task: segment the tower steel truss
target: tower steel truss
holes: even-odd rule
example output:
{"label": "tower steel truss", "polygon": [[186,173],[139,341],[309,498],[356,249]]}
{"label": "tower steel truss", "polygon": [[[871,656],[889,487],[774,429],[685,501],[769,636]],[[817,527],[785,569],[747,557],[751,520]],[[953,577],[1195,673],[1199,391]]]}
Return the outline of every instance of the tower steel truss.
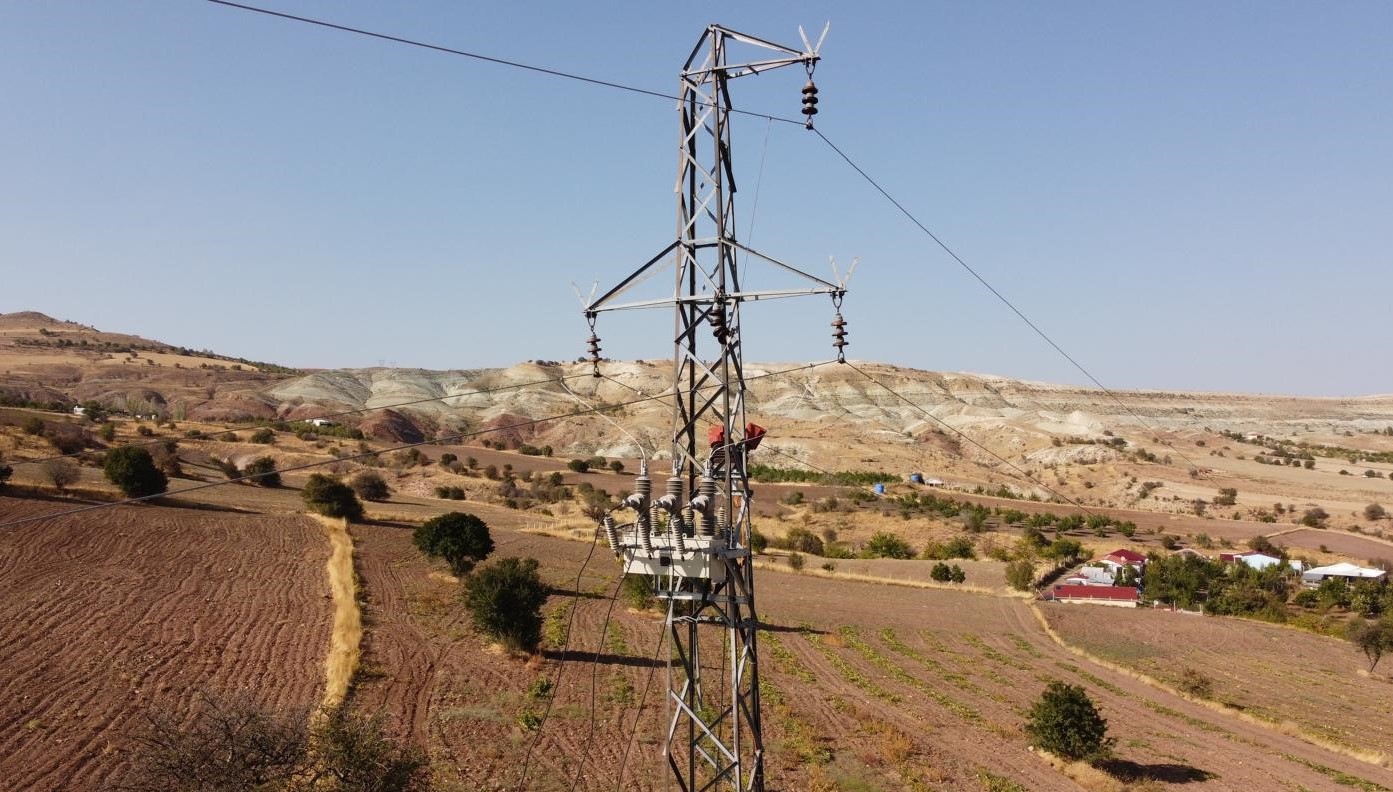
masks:
{"label": "tower steel truss", "polygon": [[[681,792],[723,789],[745,792],[764,789],[755,581],[750,549],[752,492],[746,474],[747,459],[764,432],[746,420],[741,318],[744,302],[825,293],[839,305],[845,289],[754,250],[737,239],[735,224],[735,172],[732,162],[729,81],[794,64],[805,66],[809,80],[803,90],[805,115],[816,112],[816,90],[811,79],[819,50],[805,41],[801,51],[713,25],[704,31],[680,73],[677,237],[658,254],[584,309],[591,328],[591,356],[599,376],[599,340],[593,329],[600,313],[625,309],[671,307],[674,312],[672,395],[671,474],[656,493],[646,465],[635,480],[635,491],[602,521],[611,546],[623,561],[625,573],[647,575],[667,607],[666,630],[671,643],[668,670],[664,756]],[[737,256],[749,266],[763,264],[795,283],[793,288],[753,292],[743,285]],[[656,299],[621,301],[624,294],[667,266],[675,270],[673,294]],[[755,59],[732,57],[731,48],[755,52]],[[711,673],[718,665],[724,670],[718,679]]]}

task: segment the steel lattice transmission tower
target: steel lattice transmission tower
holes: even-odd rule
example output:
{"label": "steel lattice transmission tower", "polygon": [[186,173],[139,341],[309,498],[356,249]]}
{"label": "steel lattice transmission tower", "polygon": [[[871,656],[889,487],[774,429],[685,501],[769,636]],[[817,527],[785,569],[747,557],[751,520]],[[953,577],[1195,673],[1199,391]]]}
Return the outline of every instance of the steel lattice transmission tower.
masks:
{"label": "steel lattice transmission tower", "polygon": [[[745,474],[747,455],[757,446],[764,430],[746,421],[741,322],[741,304],[753,300],[819,294],[830,295],[839,309],[845,285],[825,281],[753,250],[736,239],[729,86],[731,79],[800,64],[808,73],[802,104],[810,129],[817,93],[811,79],[821,42],[796,50],[713,25],[705,30],[681,72],[677,238],[618,285],[587,305],[584,313],[591,326],[590,353],[599,377],[599,339],[593,331],[598,314],[622,309],[668,307],[675,313],[672,391],[674,399],[670,475],[655,494],[646,464],[635,481],[635,491],[602,521],[611,546],[624,562],[625,573],[649,575],[667,608],[666,630],[672,645],[668,667],[664,756],[682,792],[727,789],[742,792],[764,789],[754,572],[750,550],[752,493]],[[619,301],[622,295],[667,266],[676,270],[673,292],[660,298]],[[736,256],[748,267],[763,266],[797,283],[789,289],[746,291]],[[839,312],[833,333],[839,356],[845,341]],[[730,46],[759,56],[747,60],[731,57]],[[703,651],[721,654],[704,660]]]}

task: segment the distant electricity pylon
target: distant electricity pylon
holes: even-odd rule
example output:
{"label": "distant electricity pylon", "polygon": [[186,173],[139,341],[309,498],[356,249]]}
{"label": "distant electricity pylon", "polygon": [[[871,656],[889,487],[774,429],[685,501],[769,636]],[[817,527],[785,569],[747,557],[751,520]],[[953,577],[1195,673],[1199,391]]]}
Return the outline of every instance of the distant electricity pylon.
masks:
{"label": "distant electricity pylon", "polygon": [[[591,328],[590,358],[599,377],[600,347],[594,324],[599,313],[624,309],[670,307],[675,311],[671,473],[656,496],[646,462],[635,480],[635,490],[602,520],[607,539],[629,573],[648,576],[667,608],[666,629],[673,646],[668,665],[664,755],[681,792],[729,789],[745,792],[764,790],[754,572],[751,556],[751,491],[746,474],[748,454],[758,446],[765,430],[746,421],[740,306],[747,301],[819,294],[830,295],[837,310],[832,336],[840,360],[846,340],[840,309],[845,282],[830,283],[756,251],[736,239],[731,144],[729,80],[801,63],[807,72],[802,109],[810,129],[817,110],[817,89],[811,79],[822,42],[796,50],[713,25],[705,30],[681,72],[677,239],[609,291],[589,302],[584,311]],[[793,288],[749,292],[743,287],[736,256],[764,264],[797,282]],[[619,297],[670,264],[675,270],[675,287],[669,296],[620,302]],[[756,50],[757,59],[731,58],[728,46]],[[725,671],[719,679],[702,679],[719,662]],[[702,652],[720,652],[704,662]],[[713,627],[724,631],[717,643]]]}

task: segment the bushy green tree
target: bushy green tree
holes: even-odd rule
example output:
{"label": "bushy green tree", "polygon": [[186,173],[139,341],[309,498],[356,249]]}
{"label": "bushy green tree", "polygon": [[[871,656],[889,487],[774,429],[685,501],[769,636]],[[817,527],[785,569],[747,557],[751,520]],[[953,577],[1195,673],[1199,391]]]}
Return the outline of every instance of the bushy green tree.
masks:
{"label": "bushy green tree", "polygon": [[1045,556],[1061,563],[1071,563],[1082,556],[1082,546],[1079,541],[1065,538],[1058,538],[1043,551]]}
{"label": "bushy green tree", "polygon": [[68,485],[75,483],[80,479],[80,470],[78,464],[70,458],[60,457],[46,460],[42,466],[43,471],[46,476],[60,493],[65,491]]}
{"label": "bushy green tree", "polygon": [[1022,591],[1027,591],[1033,586],[1035,579],[1035,572],[1033,563],[1026,559],[1018,559],[1008,563],[1005,571],[1006,581],[1012,588]]}
{"label": "bushy green tree", "polygon": [[784,543],[786,548],[793,551],[821,556],[824,552],[824,543],[822,539],[808,529],[800,526],[796,526],[789,529],[786,535]]}
{"label": "bushy green tree", "polygon": [[1359,619],[1351,623],[1347,631],[1350,641],[1364,653],[1370,664],[1369,669],[1371,674],[1385,653],[1393,652],[1393,615],[1386,615],[1375,621],[1366,621]]}
{"label": "bushy green tree", "polygon": [[914,557],[914,552],[911,546],[902,538],[889,532],[876,532],[868,542],[863,553],[867,557],[878,557],[898,559],[909,559]]}
{"label": "bushy green tree", "polygon": [[1197,609],[1202,606],[1209,591],[1217,587],[1224,577],[1225,571],[1222,564],[1200,557],[1185,555],[1163,555],[1153,554],[1148,559],[1145,576],[1147,597],[1152,600],[1186,609]]}
{"label": "bushy green tree", "polygon": [[1039,748],[1070,761],[1096,761],[1107,758],[1115,741],[1107,737],[1107,724],[1083,688],[1056,680],[1050,682],[1041,697],[1030,709],[1025,729]]}
{"label": "bushy green tree", "polygon": [[533,558],[522,559],[510,557],[483,564],[469,580],[465,601],[478,630],[517,651],[534,651],[540,641],[543,620],[541,610],[547,596],[547,588],[538,574],[538,562]]}
{"label": "bushy green tree", "polygon": [[579,459],[572,459],[567,463],[567,467],[574,472],[581,473],[585,473],[589,471],[590,465],[587,460]]}
{"label": "bushy green tree", "polygon": [[331,517],[359,520],[363,515],[363,508],[356,495],[350,487],[332,476],[316,473],[310,476],[302,492],[302,497],[308,508],[320,514]]}
{"label": "bushy green tree", "polygon": [[104,473],[107,479],[118,487],[127,498],[141,498],[156,495],[166,491],[168,483],[166,475],[158,469],[149,451],[143,447],[133,446],[124,446],[107,452],[103,464]]}
{"label": "bushy green tree", "polygon": [[495,549],[487,524],[475,515],[459,512],[450,512],[427,520],[414,531],[413,539],[415,544],[426,556],[443,558],[457,577],[468,574],[478,562],[483,561]]}
{"label": "bushy green tree", "polygon": [[252,481],[261,486],[271,488],[280,487],[282,482],[280,474],[277,470],[277,464],[274,458],[267,456],[256,459],[246,465],[242,472],[244,476],[253,477]]}
{"label": "bushy green tree", "polygon": [[368,470],[359,472],[349,481],[349,485],[358,496],[366,501],[380,502],[385,501],[389,498],[391,490],[383,476],[375,471]]}

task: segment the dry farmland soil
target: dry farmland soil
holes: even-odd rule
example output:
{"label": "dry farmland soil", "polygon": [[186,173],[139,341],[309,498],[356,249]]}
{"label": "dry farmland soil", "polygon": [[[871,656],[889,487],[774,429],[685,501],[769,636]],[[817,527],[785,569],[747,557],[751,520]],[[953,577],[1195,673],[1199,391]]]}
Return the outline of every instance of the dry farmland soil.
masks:
{"label": "dry farmland soil", "polygon": [[[119,781],[129,769],[127,738],[150,710],[185,712],[200,692],[287,709],[312,708],[321,694],[332,615],[325,575],[328,547],[322,527],[305,517],[253,516],[149,506],[110,508],[72,517],[28,523],[0,530],[0,789],[33,792],[94,790]],[[58,504],[0,498],[0,522],[55,510]]]}
{"label": "dry farmland soil", "polygon": [[1347,642],[1302,631],[1246,620],[1161,611],[1061,606],[1040,608],[1049,622],[1065,641],[1105,660],[1123,665],[1173,686],[1180,685],[1188,668],[1210,679],[1209,698],[1276,725],[1291,724],[1336,746],[1372,754],[1393,750],[1393,686],[1386,680],[1359,673],[1368,666],[1363,655]]}
{"label": "dry farmland soil", "polygon": [[[1051,678],[1082,685],[1097,702],[1118,741],[1113,771],[1147,789],[1243,790],[1393,790],[1391,771],[1168,693],[1073,654],[1048,637],[1023,600],[854,582],[781,572],[760,573],[761,667],[770,789],[957,790],[1061,790],[1121,788],[1109,779],[1070,779],[1032,752],[1021,726],[1026,711]],[[497,530],[497,556],[536,556],[555,591],[548,604],[547,648],[540,662],[506,657],[473,634],[458,599],[459,585],[412,550],[409,529],[355,525],[369,626],[363,675],[353,696],[355,705],[400,717],[436,762],[437,779],[451,789],[515,789],[529,745],[536,739],[526,789],[543,789],[615,790],[626,749],[625,790],[658,790],[663,776],[658,735],[664,670],[653,665],[661,623],[655,615],[610,606],[619,567],[604,547],[597,549],[577,589],[576,577],[589,548],[583,543]],[[569,651],[559,648],[574,607]],[[722,657],[716,645],[702,656]]]}

